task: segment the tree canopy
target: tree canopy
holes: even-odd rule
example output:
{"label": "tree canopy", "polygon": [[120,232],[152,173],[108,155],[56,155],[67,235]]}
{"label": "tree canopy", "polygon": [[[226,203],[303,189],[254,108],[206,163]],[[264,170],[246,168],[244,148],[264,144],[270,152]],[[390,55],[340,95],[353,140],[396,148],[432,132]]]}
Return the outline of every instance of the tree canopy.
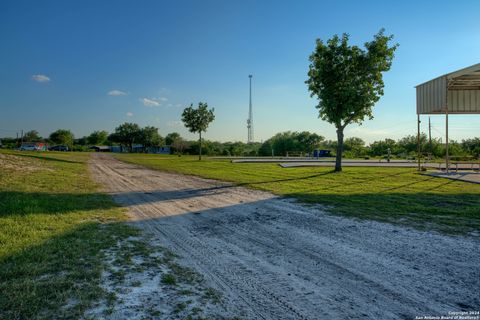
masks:
{"label": "tree canopy", "polygon": [[140,128],[138,124],[132,123],[124,123],[115,128],[115,132],[111,134],[109,138],[111,141],[119,143],[120,145],[128,147],[130,151],[132,151],[134,142],[139,142],[140,138]]}
{"label": "tree canopy", "polygon": [[128,147],[131,152],[134,144],[141,144],[143,147],[143,149],[146,153],[148,148],[162,145],[164,141],[160,134],[158,132],[158,128],[151,126],[147,126],[141,129],[138,124],[132,123],[125,123],[115,128],[115,132],[110,135],[108,139],[114,142],[119,143],[120,145]]}
{"label": "tree canopy", "polygon": [[188,142],[185,140],[178,134],[178,136],[174,138],[172,142],[170,144],[172,148],[172,151],[178,154],[178,155],[182,155],[184,151],[188,146]]}
{"label": "tree canopy", "polygon": [[105,144],[108,138],[108,132],[103,130],[101,131],[95,131],[90,134],[86,139],[88,144],[93,145],[101,145]]}
{"label": "tree canopy", "polygon": [[42,139],[39,134],[38,131],[34,130],[29,130],[31,131],[28,131],[24,134],[23,139],[26,142],[37,142],[41,140],[43,140]]}
{"label": "tree canopy", "polygon": [[152,126],[148,126],[141,129],[140,128],[139,137],[139,143],[141,143],[144,147],[145,152],[146,148],[159,146],[163,143],[163,139],[158,132],[158,128]]}
{"label": "tree canopy", "polygon": [[384,83],[382,73],[390,69],[397,45],[389,46],[389,42],[393,39],[393,35],[385,36],[383,28],[375,35],[373,40],[364,44],[365,49],[348,44],[349,36],[344,33],[341,38],[337,34],[324,43],[321,39],[317,39],[315,49],[309,58],[310,62],[307,85],[312,97],[317,97],[319,101],[316,107],[318,109],[320,118],[335,125],[337,132],[337,156],[335,170],[341,172],[341,160],[343,148],[343,130],[350,123],[362,123],[365,118],[373,119],[372,108],[383,94]]}
{"label": "tree canopy", "polygon": [[166,145],[172,145],[177,138],[180,138],[180,134],[176,132],[173,132],[166,135],[165,140]]}
{"label": "tree canopy", "polygon": [[50,134],[49,139],[51,141],[56,144],[60,145],[64,145],[69,147],[69,149],[72,149],[74,140],[74,136],[72,132],[70,130],[64,129],[59,129]]}
{"label": "tree canopy", "polygon": [[314,149],[319,147],[324,138],[324,137],[317,134],[306,131],[300,132],[294,132],[289,131],[278,133],[263,143],[259,151],[260,155],[264,156],[268,156],[272,155],[272,149],[275,156],[286,156],[288,152],[299,152],[304,154],[311,153]]}

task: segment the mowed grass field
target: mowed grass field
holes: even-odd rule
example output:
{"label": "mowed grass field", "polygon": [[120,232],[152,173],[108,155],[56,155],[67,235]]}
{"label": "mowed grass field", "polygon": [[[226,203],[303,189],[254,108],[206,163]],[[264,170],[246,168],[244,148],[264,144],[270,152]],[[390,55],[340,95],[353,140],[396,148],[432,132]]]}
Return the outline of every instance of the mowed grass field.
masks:
{"label": "mowed grass field", "polygon": [[114,246],[119,239],[134,235],[138,232],[122,223],[124,219],[124,212],[114,204],[109,196],[98,192],[98,188],[90,179],[86,162],[90,155],[86,153],[49,153],[0,151],[0,319],[79,319],[83,313],[94,301],[104,298],[105,293],[99,285],[104,262],[103,250]]}
{"label": "mowed grass field", "polygon": [[414,169],[400,168],[345,167],[342,173],[334,173],[331,168],[312,167],[298,168],[282,168],[276,164],[232,163],[227,160],[208,160],[198,161],[198,157],[190,156],[173,156],[141,154],[115,154],[118,159],[156,169],[228,181],[248,187],[269,191],[279,195],[291,197],[308,204],[319,204],[325,206],[328,212],[363,219],[368,219],[410,226],[422,230],[433,230],[451,234],[480,235],[480,185],[422,175]]}

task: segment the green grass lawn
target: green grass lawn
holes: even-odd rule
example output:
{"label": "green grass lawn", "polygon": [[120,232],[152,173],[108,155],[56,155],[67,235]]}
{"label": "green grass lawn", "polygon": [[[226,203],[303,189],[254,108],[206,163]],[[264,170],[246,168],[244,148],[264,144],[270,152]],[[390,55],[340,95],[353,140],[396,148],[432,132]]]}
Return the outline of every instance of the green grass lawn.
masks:
{"label": "green grass lawn", "polygon": [[331,168],[314,167],[294,168],[282,168],[276,164],[234,163],[224,160],[207,160],[199,161],[193,156],[171,156],[140,154],[116,154],[117,159],[146,166],[155,169],[194,175],[227,181],[253,188],[269,191],[276,194],[295,198],[305,203],[325,205],[329,212],[363,219],[370,219],[411,226],[420,229],[441,231],[446,233],[465,234],[480,230],[480,185],[421,175],[415,169],[397,168],[345,167],[342,173],[333,173]]}
{"label": "green grass lawn", "polygon": [[92,302],[102,298],[105,293],[99,285],[100,278],[103,267],[103,250],[115,245],[117,240],[136,234],[135,230],[120,222],[124,220],[124,212],[114,204],[109,196],[98,192],[97,187],[89,177],[86,162],[89,157],[89,153],[54,153],[0,151],[0,319],[34,319],[79,318]]}

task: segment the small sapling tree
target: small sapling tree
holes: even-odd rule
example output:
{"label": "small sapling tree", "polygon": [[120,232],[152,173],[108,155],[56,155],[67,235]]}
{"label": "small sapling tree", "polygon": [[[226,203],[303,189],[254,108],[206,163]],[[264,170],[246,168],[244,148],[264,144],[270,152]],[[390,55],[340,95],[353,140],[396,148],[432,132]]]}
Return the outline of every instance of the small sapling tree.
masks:
{"label": "small sapling tree", "polygon": [[184,124],[189,130],[190,132],[199,134],[199,160],[201,160],[202,154],[202,132],[206,131],[210,123],[215,119],[214,112],[213,108],[209,110],[207,103],[200,102],[197,109],[193,108],[193,104],[190,105],[190,107],[185,108],[182,114],[182,120]]}

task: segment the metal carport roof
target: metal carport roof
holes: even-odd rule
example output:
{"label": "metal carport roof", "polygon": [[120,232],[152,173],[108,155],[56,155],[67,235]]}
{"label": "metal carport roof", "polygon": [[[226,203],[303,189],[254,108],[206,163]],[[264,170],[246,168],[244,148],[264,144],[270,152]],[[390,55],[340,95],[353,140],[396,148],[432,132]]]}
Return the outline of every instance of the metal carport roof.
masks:
{"label": "metal carport roof", "polygon": [[417,114],[444,114],[448,112],[448,114],[480,114],[480,63],[468,67],[436,78],[416,86],[417,98]]}
{"label": "metal carport roof", "polygon": [[458,70],[433,79],[416,86],[417,114],[418,121],[417,125],[418,153],[418,165],[420,170],[420,115],[425,114],[445,114],[446,136],[446,170],[448,174],[450,158],[449,156],[448,119],[448,114],[480,114],[480,63]]}

